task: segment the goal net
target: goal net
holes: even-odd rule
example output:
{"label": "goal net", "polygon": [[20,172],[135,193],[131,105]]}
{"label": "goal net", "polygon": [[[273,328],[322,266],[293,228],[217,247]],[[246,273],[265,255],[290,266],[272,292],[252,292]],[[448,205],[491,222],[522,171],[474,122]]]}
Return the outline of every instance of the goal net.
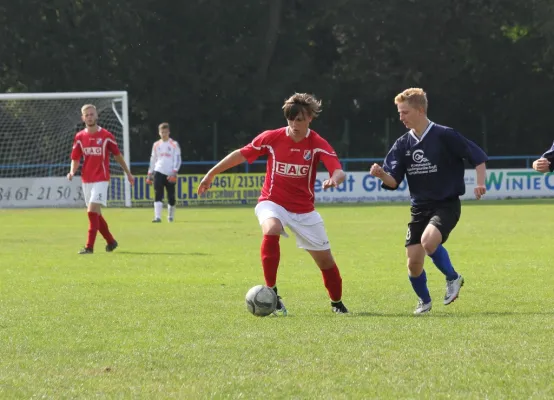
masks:
{"label": "goal net", "polygon": [[[110,131],[115,137],[127,163],[130,164],[128,109],[127,92],[77,92],[75,93],[46,93],[0,94],[0,208],[21,207],[76,207],[84,205],[81,187],[80,176],[70,182],[65,179],[70,163],[70,155],[75,134],[84,127],[81,117],[81,106],[85,104],[94,104],[98,112],[98,125]],[[131,206],[130,187],[119,164],[112,157],[110,164],[110,172],[111,178],[108,202],[110,206]]]}

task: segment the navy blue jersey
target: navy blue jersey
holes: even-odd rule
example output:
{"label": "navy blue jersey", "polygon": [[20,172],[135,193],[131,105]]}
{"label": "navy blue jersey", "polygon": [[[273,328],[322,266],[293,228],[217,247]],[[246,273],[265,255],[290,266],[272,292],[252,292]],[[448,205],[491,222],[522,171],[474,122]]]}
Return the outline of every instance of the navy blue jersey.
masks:
{"label": "navy blue jersey", "polygon": [[[464,171],[465,172],[464,160],[468,161],[474,167],[487,161],[488,157],[480,147],[451,128],[431,123],[420,139],[411,130],[397,139],[385,159],[383,169],[388,173],[400,184],[406,175],[410,193],[412,206],[431,206],[435,203],[458,198],[465,193]],[[383,184],[384,189],[393,189]]]}
{"label": "navy blue jersey", "polygon": [[551,163],[549,167],[549,169],[552,173],[554,170],[554,142],[553,144],[549,150],[545,152],[542,156],[542,158],[546,158]]}

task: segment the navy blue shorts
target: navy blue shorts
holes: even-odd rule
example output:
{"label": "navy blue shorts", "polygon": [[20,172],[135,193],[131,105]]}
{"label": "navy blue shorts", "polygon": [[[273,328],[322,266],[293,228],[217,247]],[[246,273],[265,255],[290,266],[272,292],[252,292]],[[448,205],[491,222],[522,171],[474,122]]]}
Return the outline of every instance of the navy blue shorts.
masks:
{"label": "navy blue shorts", "polygon": [[411,220],[408,225],[405,243],[405,247],[412,245],[421,243],[421,237],[428,224],[430,224],[436,227],[442,233],[442,243],[446,242],[451,232],[457,224],[461,215],[461,203],[459,199],[455,199],[438,203],[431,207],[423,207],[411,206]]}

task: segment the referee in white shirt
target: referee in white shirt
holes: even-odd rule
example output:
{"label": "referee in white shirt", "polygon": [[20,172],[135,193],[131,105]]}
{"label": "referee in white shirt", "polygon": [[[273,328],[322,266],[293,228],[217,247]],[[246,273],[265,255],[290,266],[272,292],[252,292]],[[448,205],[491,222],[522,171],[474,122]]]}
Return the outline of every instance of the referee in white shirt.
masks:
{"label": "referee in white shirt", "polygon": [[170,132],[170,128],[168,123],[164,122],[159,125],[159,135],[161,139],[155,142],[153,146],[147,180],[148,185],[154,183],[155,196],[154,209],[155,215],[152,222],[157,223],[161,222],[161,214],[163,206],[164,190],[167,190],[168,202],[168,221],[173,222],[175,214],[175,206],[176,202],[175,195],[175,190],[177,174],[181,165],[181,151],[178,143],[174,140],[169,138]]}

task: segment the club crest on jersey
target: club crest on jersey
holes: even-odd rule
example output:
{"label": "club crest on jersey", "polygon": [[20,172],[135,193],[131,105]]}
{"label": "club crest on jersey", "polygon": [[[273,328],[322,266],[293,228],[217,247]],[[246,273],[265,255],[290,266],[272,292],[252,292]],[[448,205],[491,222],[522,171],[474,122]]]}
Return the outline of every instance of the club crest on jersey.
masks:
{"label": "club crest on jersey", "polygon": [[424,155],[424,151],[420,149],[417,150],[412,153],[412,158],[414,162],[419,163],[429,162],[429,161]]}
{"label": "club crest on jersey", "polygon": [[311,158],[311,150],[305,150],[304,153],[303,158],[307,161],[309,161]]}
{"label": "club crest on jersey", "polygon": [[99,138],[96,140],[97,145],[101,145],[102,144],[102,140],[103,139]]}

